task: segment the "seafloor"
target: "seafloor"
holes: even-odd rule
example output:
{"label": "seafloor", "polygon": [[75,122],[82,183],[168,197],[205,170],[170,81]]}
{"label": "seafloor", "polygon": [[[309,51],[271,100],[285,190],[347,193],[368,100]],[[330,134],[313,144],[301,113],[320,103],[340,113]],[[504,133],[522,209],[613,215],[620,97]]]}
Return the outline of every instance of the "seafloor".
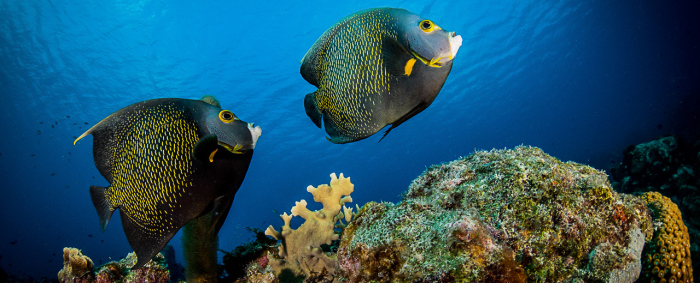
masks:
{"label": "seafloor", "polygon": [[[297,202],[290,214],[283,214],[279,230],[270,226],[264,235],[261,229],[251,229],[257,240],[226,253],[216,278],[221,282],[693,282],[692,256],[697,254],[698,220],[681,216],[696,214],[700,197],[697,191],[700,184],[694,172],[698,172],[700,142],[690,145],[670,136],[628,148],[623,162],[612,170],[613,186],[606,173],[576,162],[563,162],[534,147],[480,151],[454,161],[432,166],[412,182],[399,203],[371,202],[351,209],[345,206],[355,188],[348,177],[332,174],[330,183],[308,188],[315,201],[323,204],[323,210],[309,211],[304,200]],[[198,281],[190,274],[180,275],[178,266],[160,255],[139,270],[130,270],[134,256],[95,267],[89,257],[74,248],[65,248],[64,267],[58,274],[60,282],[164,282],[181,280]],[[297,215],[306,221],[296,229],[290,228],[290,219]],[[3,281],[20,282],[17,278],[4,274]]]}

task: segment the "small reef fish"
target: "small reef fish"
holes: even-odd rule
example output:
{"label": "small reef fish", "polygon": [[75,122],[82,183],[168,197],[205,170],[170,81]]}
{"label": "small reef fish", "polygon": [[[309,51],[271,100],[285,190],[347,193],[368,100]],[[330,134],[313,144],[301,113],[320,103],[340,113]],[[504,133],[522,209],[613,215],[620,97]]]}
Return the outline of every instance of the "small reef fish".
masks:
{"label": "small reef fish", "polygon": [[229,110],[224,110],[210,101],[166,98],[144,101],[126,107],[108,116],[78,137],[74,143],[91,133],[93,137],[93,151],[95,164],[100,173],[110,183],[110,187],[90,186],[91,197],[98,214],[103,232],[115,209],[119,208],[125,234],[138,259],[134,269],[140,268],[161,250],[180,228],[191,220],[207,213],[215,216],[211,229],[217,233],[226,218],[234,197],[247,172],[257,140],[261,133],[261,128],[242,121]]}
{"label": "small reef fish", "polygon": [[305,96],[304,105],[307,114],[317,127],[321,128],[322,124],[332,143],[346,143],[365,139],[390,124],[382,139],[393,129],[425,109],[432,103],[441,89],[452,67],[452,62],[462,42],[462,38],[454,32],[446,31],[431,21],[406,10],[391,8],[376,8],[355,13],[341,20],[322,34],[304,56],[300,70],[302,78],[319,89]]}

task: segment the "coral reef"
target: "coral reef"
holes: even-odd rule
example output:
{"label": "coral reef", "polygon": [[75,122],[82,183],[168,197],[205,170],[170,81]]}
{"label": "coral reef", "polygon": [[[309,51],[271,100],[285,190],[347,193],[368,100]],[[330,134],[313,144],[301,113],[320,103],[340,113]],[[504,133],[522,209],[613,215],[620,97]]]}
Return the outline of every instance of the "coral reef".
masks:
{"label": "coral reef", "polygon": [[[273,247],[276,247],[277,240],[266,236],[262,230],[255,228],[245,228],[256,235],[254,240],[242,246],[238,246],[231,252],[222,251],[224,254],[222,260],[222,265],[220,269],[223,271],[219,278],[218,282],[222,283],[233,282],[237,279],[246,278],[246,270],[264,269],[267,265],[269,261],[267,257],[267,251],[273,252]],[[247,281],[251,281],[249,277]]]}
{"label": "coral reef", "polygon": [[700,164],[700,142],[696,142],[693,146],[673,136],[667,136],[645,143],[628,147],[623,153],[623,160],[618,166],[611,168],[611,174],[615,181],[612,185],[620,192],[629,193],[653,191],[658,191],[667,196],[674,196],[678,195],[687,196],[697,193],[700,186],[700,178],[695,174]]}
{"label": "coral reef", "polygon": [[[410,185],[399,204],[370,202],[361,207],[345,227],[334,223],[352,212],[340,213],[340,206],[345,203],[338,192],[324,204],[324,209],[333,205],[335,210],[311,212],[307,210],[305,201],[298,202],[292,210],[293,215],[302,215],[307,221],[296,231],[288,226],[292,216],[282,214],[285,225],[279,233],[271,227],[265,233],[283,241],[278,255],[259,256],[247,265],[245,281],[252,282],[304,281],[309,282],[633,282],[692,282],[689,236],[677,207],[671,200],[656,193],[647,193],[640,197],[614,192],[606,174],[590,167],[572,162],[562,162],[533,147],[517,147],[512,150],[479,151],[465,158],[430,167]],[[321,251],[320,246],[338,238],[338,227],[344,228],[336,254]],[[308,187],[316,201],[322,202],[317,191],[323,187],[326,193],[335,188],[336,177],[332,176],[331,186]]]}
{"label": "coral reef", "polygon": [[58,272],[58,278],[60,282],[73,282],[77,283],[84,282],[94,282],[95,278],[93,270],[94,265],[91,259],[83,254],[79,249],[66,247],[63,251],[64,268]]}
{"label": "coral reef", "polygon": [[367,203],[346,227],[337,255],[342,275],[354,282],[388,281],[439,282],[467,281],[486,282],[571,282],[582,281],[633,282],[640,275],[642,242],[652,235],[651,218],[644,202],[638,198],[613,192],[604,173],[587,166],[571,162],[561,162],[536,148],[518,147],[512,150],[479,151],[465,158],[431,167],[413,182],[400,203]]}
{"label": "coral reef", "polygon": [[160,253],[142,267],[138,269],[130,269],[136,264],[137,260],[135,253],[130,253],[123,259],[118,262],[114,261],[108,263],[101,266],[95,270],[92,260],[76,248],[70,248],[66,247],[64,250],[64,267],[58,274],[59,282],[84,283],[109,283],[113,282],[134,283],[167,283],[170,279],[170,274],[165,263],[165,257]]}
{"label": "coral reef", "polygon": [[129,269],[136,264],[137,260],[135,253],[130,253],[123,259],[118,262],[113,261],[101,266],[96,273],[96,282],[99,283],[118,282],[129,283],[167,283],[170,279],[170,274],[165,263],[165,257],[160,253],[159,253],[142,267],[138,269]]}
{"label": "coral reef", "polygon": [[[691,216],[700,215],[700,141],[691,142],[672,136],[667,136],[649,142],[631,146],[625,149],[622,162],[610,170],[614,181],[612,185],[617,191],[625,193],[636,194],[652,191],[656,191],[672,200],[678,207],[682,215]],[[696,243],[700,240],[700,217],[686,217],[684,224],[687,226],[690,239],[690,243]],[[690,252],[693,258],[700,256],[700,247],[696,244],[690,244]],[[693,270],[697,273],[700,269],[700,261],[693,262]]]}
{"label": "coral reef", "polygon": [[650,243],[644,251],[643,258],[644,270],[640,281],[645,282],[693,282],[693,269],[691,265],[690,245],[688,231],[682,220],[680,211],[676,205],[667,197],[663,196],[657,192],[647,192],[640,197],[645,201],[652,212],[655,230],[653,237]]}
{"label": "coral reef", "polygon": [[[282,241],[277,255],[268,255],[269,262],[267,265],[281,281],[306,278],[306,280],[328,280],[332,279],[337,268],[337,261],[334,255],[328,255],[322,250],[321,245],[328,245],[339,237],[335,230],[336,223],[344,218],[349,221],[352,213],[350,209],[344,208],[344,214],[341,210],[345,203],[353,201],[349,195],[354,191],[354,185],[341,173],[339,179],[334,173],[330,175],[331,179],[330,185],[323,184],[316,187],[308,186],[307,191],[313,195],[314,201],[322,204],[323,208],[316,211],[311,211],[306,208],[307,202],[303,200],[299,201],[291,210],[291,215],[284,213],[281,217],[285,224],[278,233],[271,225],[266,229],[265,234]],[[290,222],[293,216],[300,216],[306,220],[300,227],[295,230],[290,227]]]}

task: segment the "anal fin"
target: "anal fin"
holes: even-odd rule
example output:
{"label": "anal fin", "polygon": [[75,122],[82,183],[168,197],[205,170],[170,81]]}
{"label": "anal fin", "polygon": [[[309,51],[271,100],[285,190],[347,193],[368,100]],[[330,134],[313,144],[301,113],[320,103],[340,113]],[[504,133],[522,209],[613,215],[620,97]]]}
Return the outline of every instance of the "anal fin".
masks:
{"label": "anal fin", "polygon": [[391,130],[397,127],[403,123],[404,122],[426,109],[429,105],[424,104],[426,103],[421,103],[404,115],[391,124],[391,127],[385,131],[384,135],[382,137],[378,142],[381,142],[382,139],[386,137]]}
{"label": "anal fin", "polygon": [[121,216],[123,228],[128,241],[137,256],[137,262],[131,269],[138,269],[144,265],[154,257],[156,256],[182,226],[177,226],[169,228],[159,227],[159,229],[149,231],[139,225],[130,218],[132,217],[122,211]]}

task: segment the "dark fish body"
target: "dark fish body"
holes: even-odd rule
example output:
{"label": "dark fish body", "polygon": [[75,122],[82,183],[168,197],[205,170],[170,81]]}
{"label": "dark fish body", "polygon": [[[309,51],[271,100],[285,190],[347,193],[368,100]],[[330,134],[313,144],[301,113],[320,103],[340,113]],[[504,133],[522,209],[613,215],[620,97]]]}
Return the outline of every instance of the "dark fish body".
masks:
{"label": "dark fish body", "polygon": [[441,29],[430,21],[403,9],[380,8],[358,12],[343,19],[330,28],[316,41],[303,58],[300,72],[303,78],[313,85],[319,87],[317,91],[306,95],[304,102],[307,114],[318,127],[324,126],[331,142],[338,143],[347,143],[367,138],[388,125],[392,125],[385,134],[429,106],[440,91],[452,67],[452,61],[461,43],[461,37]]}
{"label": "dark fish body", "polygon": [[159,252],[182,226],[191,220],[205,213],[213,212],[218,218],[212,228],[218,231],[225,219],[234,197],[244,178],[251,160],[254,146],[260,133],[260,128],[239,120],[231,112],[198,100],[176,99],[156,99],[133,104],[114,113],[98,123],[79,137],[76,141],[90,134],[94,135],[93,146],[94,159],[97,168],[110,184],[107,188],[96,186],[90,188],[91,197],[98,213],[103,232],[114,210],[119,208],[125,233],[138,258],[135,268],[139,268]]}

